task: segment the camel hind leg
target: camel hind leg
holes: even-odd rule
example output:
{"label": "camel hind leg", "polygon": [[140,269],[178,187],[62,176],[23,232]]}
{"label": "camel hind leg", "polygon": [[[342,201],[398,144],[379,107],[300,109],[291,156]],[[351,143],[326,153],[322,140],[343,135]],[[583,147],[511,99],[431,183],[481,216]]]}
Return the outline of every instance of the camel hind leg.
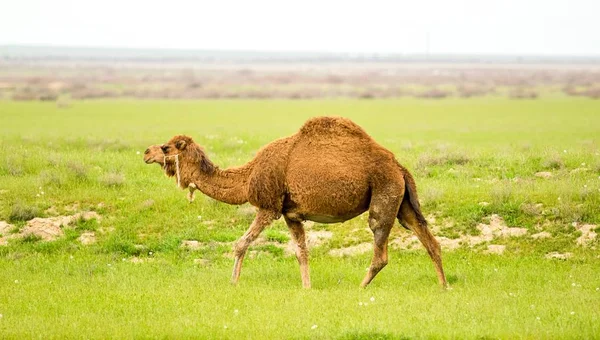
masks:
{"label": "camel hind leg", "polygon": [[405,227],[413,231],[424,246],[433,262],[435,267],[439,282],[442,287],[447,288],[447,283],[442,265],[441,252],[441,247],[435,238],[431,233],[426,223],[420,222],[414,209],[408,200],[404,200],[401,205],[398,215],[399,222]]}

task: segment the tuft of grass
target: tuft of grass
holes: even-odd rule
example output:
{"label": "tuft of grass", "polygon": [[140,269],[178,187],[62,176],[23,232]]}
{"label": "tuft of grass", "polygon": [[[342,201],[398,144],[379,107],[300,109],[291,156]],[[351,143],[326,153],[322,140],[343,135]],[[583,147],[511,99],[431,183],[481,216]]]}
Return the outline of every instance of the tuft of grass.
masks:
{"label": "tuft of grass", "polygon": [[459,153],[449,153],[434,155],[426,153],[419,156],[417,163],[417,168],[422,169],[433,166],[443,166],[464,165],[470,162],[471,160],[469,156]]}
{"label": "tuft of grass", "polygon": [[34,243],[40,241],[42,238],[38,235],[33,234],[29,234],[27,235],[21,239],[21,242],[24,243]]}
{"label": "tuft of grass", "polygon": [[119,187],[125,184],[125,177],[122,173],[110,172],[111,173],[104,174],[99,180],[102,184],[108,187]]}
{"label": "tuft of grass", "polygon": [[565,165],[562,159],[558,156],[554,156],[544,160],[541,165],[545,169],[556,169],[554,170],[560,169],[564,169]]}
{"label": "tuft of grass", "polygon": [[67,166],[68,168],[78,180],[84,180],[88,178],[88,170],[87,168],[84,164],[76,162],[69,162]]}
{"label": "tuft of grass", "polygon": [[264,233],[265,238],[269,241],[271,241],[281,243],[287,243],[290,239],[290,237],[284,233],[276,230],[266,230]]}
{"label": "tuft of grass", "polygon": [[36,217],[40,216],[40,210],[35,206],[31,205],[21,202],[16,202],[12,207],[9,216],[9,221],[13,222],[26,221],[30,220]]}

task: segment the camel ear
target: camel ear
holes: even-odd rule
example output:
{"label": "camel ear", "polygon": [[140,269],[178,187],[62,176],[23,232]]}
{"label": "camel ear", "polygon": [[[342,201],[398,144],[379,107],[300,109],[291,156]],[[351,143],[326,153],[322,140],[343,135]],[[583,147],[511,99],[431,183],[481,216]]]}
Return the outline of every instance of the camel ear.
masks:
{"label": "camel ear", "polygon": [[186,145],[186,142],[184,140],[180,140],[176,142],[175,145],[177,149],[181,150],[185,149]]}

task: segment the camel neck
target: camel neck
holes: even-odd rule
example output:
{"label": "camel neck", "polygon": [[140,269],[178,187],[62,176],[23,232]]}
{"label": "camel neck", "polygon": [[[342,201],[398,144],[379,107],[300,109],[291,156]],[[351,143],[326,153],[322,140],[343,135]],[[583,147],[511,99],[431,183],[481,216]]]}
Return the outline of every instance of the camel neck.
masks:
{"label": "camel neck", "polygon": [[183,188],[187,188],[192,183],[204,194],[214,199],[225,203],[237,205],[248,202],[247,187],[247,183],[249,175],[251,171],[250,163],[243,166],[230,168],[222,170],[216,167],[213,172],[209,174],[204,172],[196,166],[194,173],[190,176],[182,177],[181,183]]}

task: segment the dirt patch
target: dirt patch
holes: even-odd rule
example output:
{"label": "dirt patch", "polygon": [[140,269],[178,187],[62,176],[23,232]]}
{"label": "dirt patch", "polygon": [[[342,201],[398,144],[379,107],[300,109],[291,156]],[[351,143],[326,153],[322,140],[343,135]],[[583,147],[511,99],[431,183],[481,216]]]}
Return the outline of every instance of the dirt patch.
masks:
{"label": "dirt patch", "polygon": [[194,259],[193,262],[195,264],[197,264],[204,267],[210,265],[210,260],[206,259]]}
{"label": "dirt patch", "polygon": [[465,242],[465,238],[452,239],[444,237],[438,237],[437,239],[443,249],[450,250],[454,250],[461,247]]}
{"label": "dirt patch", "polygon": [[598,234],[594,231],[597,227],[596,225],[586,224],[578,226],[575,228],[583,234],[576,240],[577,245],[583,246],[587,246],[596,239],[597,235]]}
{"label": "dirt patch", "polygon": [[44,212],[48,215],[50,215],[55,216],[60,214],[55,206],[51,206],[51,207],[47,209]]}
{"label": "dirt patch", "polygon": [[86,232],[79,236],[77,240],[83,245],[90,245],[96,243],[96,236],[94,232]]}
{"label": "dirt patch", "polygon": [[418,239],[416,235],[411,235],[409,234],[402,237],[399,237],[394,239],[389,242],[389,246],[393,249],[399,250],[403,250],[412,249],[420,244]]}
{"label": "dirt patch", "polygon": [[532,235],[530,236],[534,239],[541,239],[550,238],[553,236],[548,232],[544,231]]}
{"label": "dirt patch", "polygon": [[372,243],[362,243],[357,245],[349,247],[343,248],[333,249],[328,252],[329,256],[339,257],[354,256],[358,255],[363,254],[373,249]]}
{"label": "dirt patch", "polygon": [[0,221],[0,233],[1,235],[5,235],[11,231],[14,227],[14,226],[4,221]]}
{"label": "dirt patch", "polygon": [[486,251],[483,252],[486,254],[493,254],[502,255],[504,252],[506,248],[506,246],[504,245],[497,245],[489,244]]}
{"label": "dirt patch", "polygon": [[24,228],[20,232],[3,237],[0,241],[0,245],[6,245],[8,239],[17,239],[32,236],[38,237],[43,241],[52,241],[64,236],[63,228],[70,226],[80,219],[86,221],[92,219],[100,220],[101,216],[95,212],[91,211],[89,212],[81,212],[73,215],[42,218],[34,218],[28,221]]}
{"label": "dirt patch", "polygon": [[226,246],[231,247],[233,244],[233,242],[220,242],[212,241],[207,243],[196,241],[198,240],[182,240],[180,246],[180,248],[194,251],[207,248],[213,248],[221,246]]}
{"label": "dirt patch", "polygon": [[14,229],[14,226],[4,221],[0,221],[0,235],[2,235],[2,237],[0,237],[0,246],[4,246],[8,244],[8,240],[9,238],[8,234]]}
{"label": "dirt patch", "polygon": [[553,176],[551,172],[539,172],[535,173],[535,176],[541,178],[548,179],[552,177]]}
{"label": "dirt patch", "polygon": [[19,234],[23,237],[30,235],[34,235],[39,237],[44,241],[52,241],[64,235],[64,232],[62,228],[70,226],[78,220],[81,219],[85,221],[92,219],[101,220],[101,216],[94,212],[83,212],[72,215],[43,218],[35,218],[27,222],[27,224]]}
{"label": "dirt patch", "polygon": [[333,237],[333,233],[330,231],[321,230],[319,231],[311,231],[313,230],[306,232],[306,240],[307,246],[309,249],[315,247],[321,246],[322,245],[326,242]]}
{"label": "dirt patch", "polygon": [[132,257],[129,261],[132,263],[136,264],[140,264],[145,262],[144,259],[137,257]]}
{"label": "dirt patch", "polygon": [[480,223],[477,227],[481,233],[481,237],[479,238],[476,237],[471,239],[476,242],[474,244],[480,243],[484,241],[490,241],[497,237],[519,237],[523,236],[528,233],[526,228],[508,227],[502,218],[498,214],[494,214],[490,216],[490,220],[489,224]]}
{"label": "dirt patch", "polygon": [[183,240],[180,245],[180,248],[191,250],[196,250],[200,249],[202,245],[199,241],[193,240]]}

